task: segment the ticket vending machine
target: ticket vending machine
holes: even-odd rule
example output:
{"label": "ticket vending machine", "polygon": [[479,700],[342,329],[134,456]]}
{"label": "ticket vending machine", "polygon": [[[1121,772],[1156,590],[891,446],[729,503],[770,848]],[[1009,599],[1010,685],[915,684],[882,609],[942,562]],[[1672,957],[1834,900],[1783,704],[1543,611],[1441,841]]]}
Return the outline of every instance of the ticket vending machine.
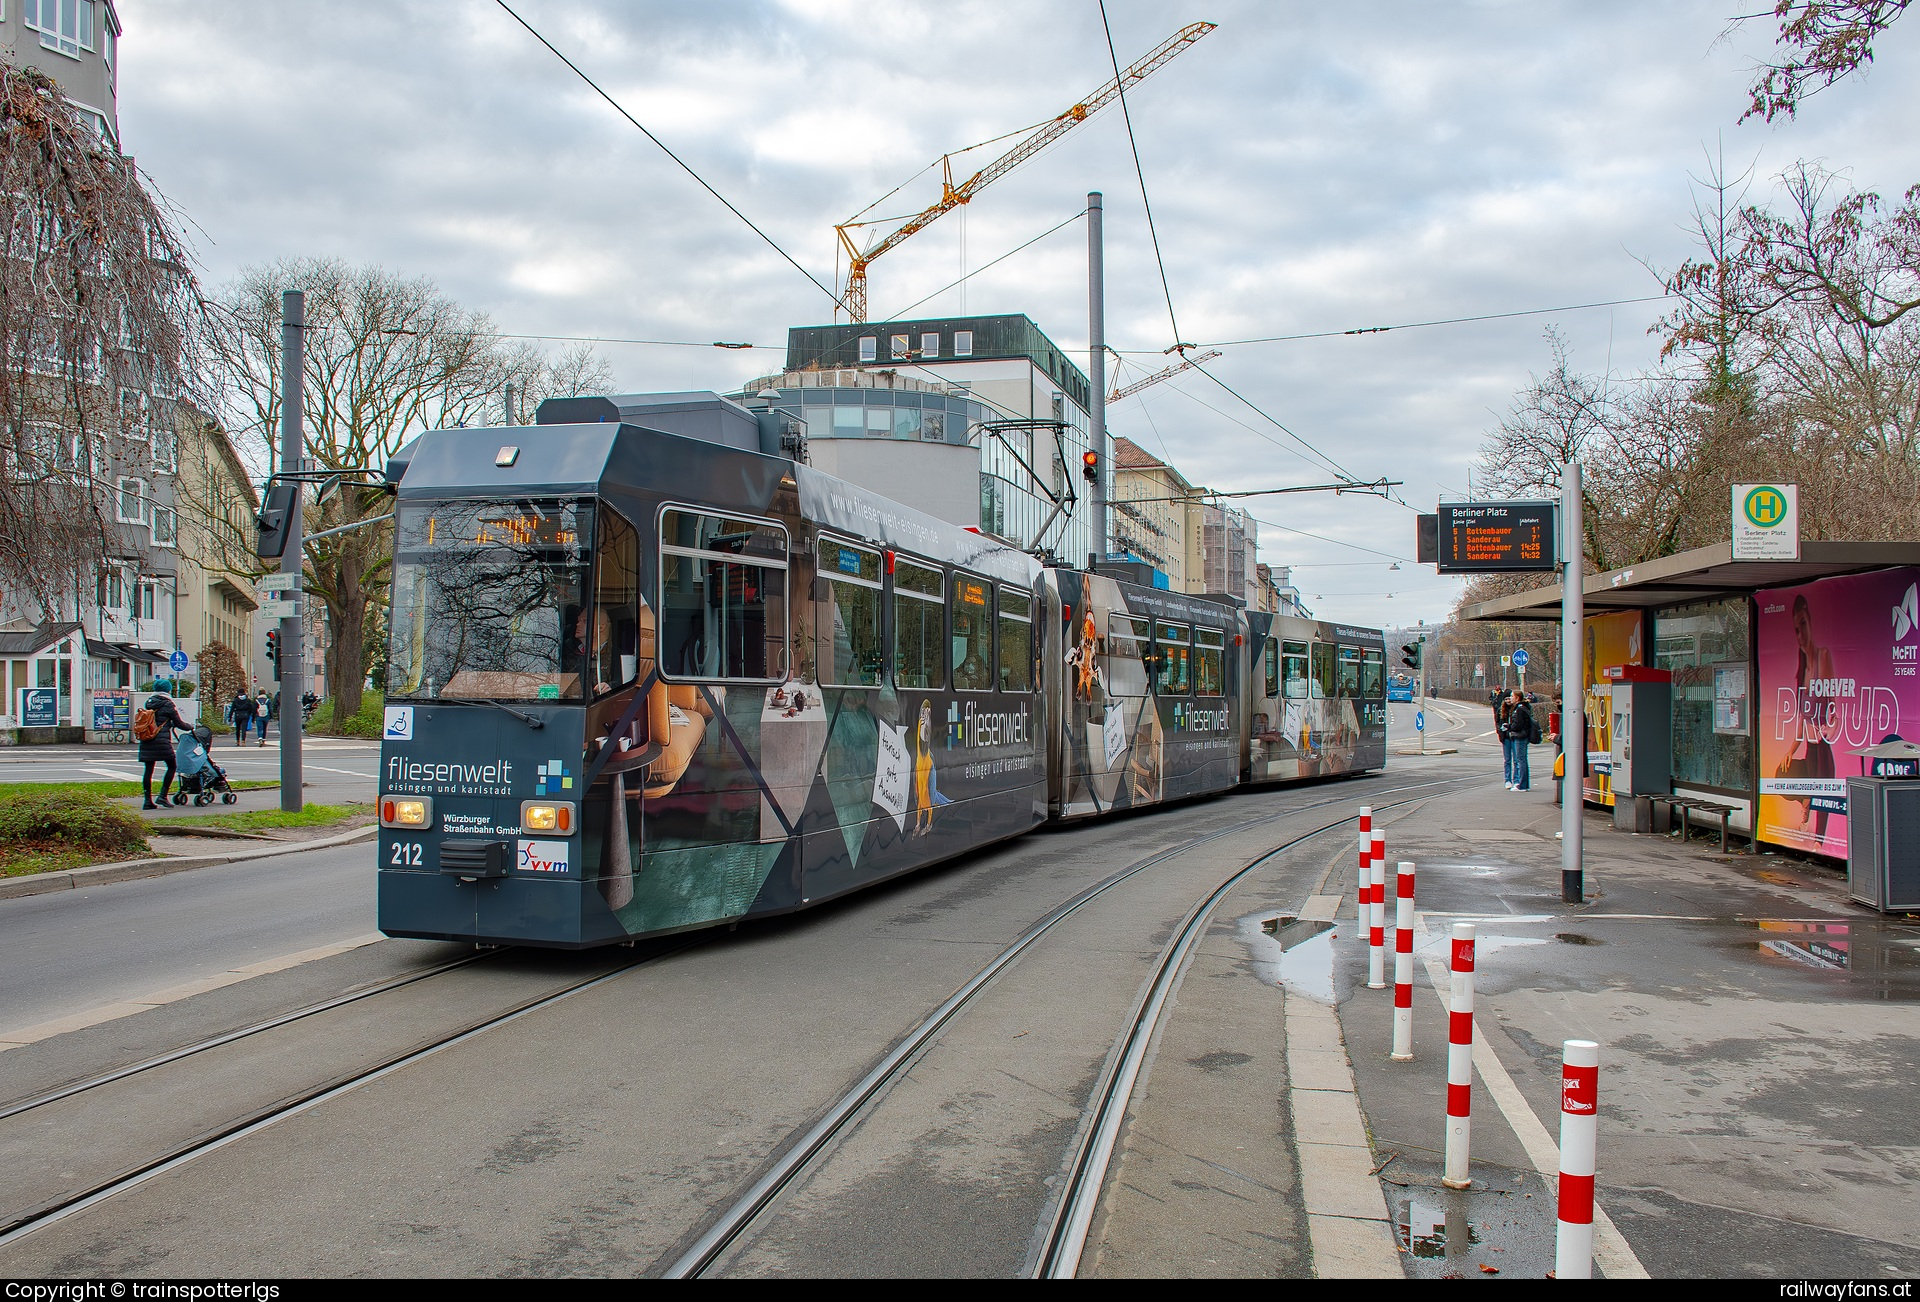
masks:
{"label": "ticket vending machine", "polygon": [[1611,789],[1615,795],[1615,827],[1621,830],[1648,832],[1653,830],[1652,805],[1644,797],[1671,793],[1671,672],[1633,664],[1607,667],[1610,690]]}

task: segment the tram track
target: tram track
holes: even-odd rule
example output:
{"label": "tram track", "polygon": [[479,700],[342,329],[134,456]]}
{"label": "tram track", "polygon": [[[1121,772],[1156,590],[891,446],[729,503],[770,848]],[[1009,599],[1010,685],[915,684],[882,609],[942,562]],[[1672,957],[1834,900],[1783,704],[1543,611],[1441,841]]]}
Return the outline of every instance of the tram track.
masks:
{"label": "tram track", "polygon": [[[1037,921],[944,1000],[809,1125],[794,1136],[760,1174],[661,1272],[665,1278],[705,1277],[858,1118],[867,1106],[903,1075],[998,976],[1068,917],[1133,876],[1220,839],[1352,800],[1341,796],[1237,822],[1143,857],[1074,895]],[[1257,855],[1207,894],[1184,918],[1163,950],[1084,1111],[1080,1138],[1063,1195],[1048,1218],[1037,1274],[1047,1277],[1072,1277],[1146,1052],[1179,972],[1220,900],[1263,863],[1352,821],[1344,817],[1298,835]],[[1476,775],[1403,785],[1380,794],[1479,783],[1484,778]],[[1380,811],[1427,800],[1431,793],[1372,806]]]}
{"label": "tram track", "polygon": [[[778,1149],[779,1157],[675,1264],[697,1256],[703,1260],[680,1273],[702,1274],[852,1120],[915,1060],[1000,972],[1071,914],[1130,877],[1221,838],[1356,799],[1350,791],[1300,806],[1240,819],[1145,856],[1073,896],[1044,916],[958,989],[808,1127]],[[664,948],[532,997],[347,1073],[316,1083],[268,1106],[250,1110],[212,1129],[53,1200],[0,1219],[0,1249],[202,1158],[485,1034],[727,933],[702,932],[675,938]],[[471,955],[318,1002],[4,1106],[0,1120],[5,1121],[248,1038],[291,1025],[480,963],[509,951]],[[1464,779],[1442,779],[1386,789],[1381,795],[1447,786]],[[1342,825],[1341,818],[1262,855],[1260,863],[1292,845]]]}

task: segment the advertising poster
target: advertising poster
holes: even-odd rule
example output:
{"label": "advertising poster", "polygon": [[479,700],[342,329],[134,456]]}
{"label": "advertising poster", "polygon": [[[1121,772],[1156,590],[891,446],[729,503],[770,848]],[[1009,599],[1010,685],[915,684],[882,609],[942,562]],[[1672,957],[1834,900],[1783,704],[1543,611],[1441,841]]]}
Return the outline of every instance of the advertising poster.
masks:
{"label": "advertising poster", "polygon": [[1851,752],[1905,735],[1920,710],[1920,619],[1920,569],[1904,568],[1756,592],[1759,685],[1754,708],[1759,750],[1759,840],[1841,858],[1847,854],[1846,778],[1866,774],[1869,762]]}
{"label": "advertising poster", "polygon": [[1588,767],[1584,782],[1585,800],[1609,807],[1614,803],[1610,782],[1611,758],[1611,683],[1604,671],[1611,666],[1645,663],[1644,615],[1636,610],[1587,615],[1583,621],[1585,704]]}

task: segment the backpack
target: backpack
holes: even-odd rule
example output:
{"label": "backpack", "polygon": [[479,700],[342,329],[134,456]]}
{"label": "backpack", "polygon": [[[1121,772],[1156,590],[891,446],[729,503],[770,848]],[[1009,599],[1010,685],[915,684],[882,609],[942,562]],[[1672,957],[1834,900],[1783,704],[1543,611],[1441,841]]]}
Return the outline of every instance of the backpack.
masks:
{"label": "backpack", "polygon": [[140,741],[151,740],[158,736],[159,728],[153,710],[143,707],[135,714],[132,726],[133,736]]}
{"label": "backpack", "polygon": [[1543,731],[1537,717],[1529,709],[1529,744],[1540,744],[1543,740]]}

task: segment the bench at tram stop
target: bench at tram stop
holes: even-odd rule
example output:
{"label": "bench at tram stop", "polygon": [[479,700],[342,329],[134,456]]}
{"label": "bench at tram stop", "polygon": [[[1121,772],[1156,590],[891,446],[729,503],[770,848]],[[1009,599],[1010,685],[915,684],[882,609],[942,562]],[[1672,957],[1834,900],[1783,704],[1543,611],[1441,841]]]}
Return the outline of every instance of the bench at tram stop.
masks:
{"label": "bench at tram stop", "polygon": [[[1661,822],[1675,823],[1683,841],[1691,840],[1691,813],[1697,813],[1707,818],[1719,817],[1719,851],[1724,854],[1728,852],[1727,842],[1730,816],[1737,811],[1737,806],[1689,795],[1668,794],[1644,796],[1656,810],[1653,831],[1671,833],[1670,828],[1661,826]],[[1661,819],[1659,811],[1664,805],[1666,813],[1665,821]]]}

